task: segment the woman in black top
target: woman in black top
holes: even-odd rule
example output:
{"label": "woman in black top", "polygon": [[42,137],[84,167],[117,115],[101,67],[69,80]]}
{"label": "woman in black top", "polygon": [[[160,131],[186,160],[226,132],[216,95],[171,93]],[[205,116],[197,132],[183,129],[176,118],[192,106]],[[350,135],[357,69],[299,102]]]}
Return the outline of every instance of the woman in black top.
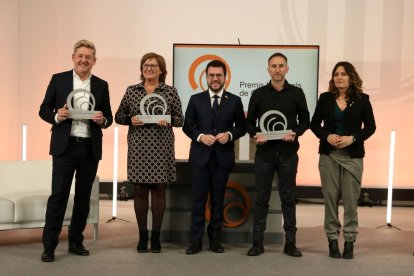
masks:
{"label": "woman in black top", "polygon": [[311,121],[311,129],[320,140],[319,152],[320,156],[319,163],[319,168],[325,205],[325,212],[324,227],[329,243],[329,256],[335,258],[341,258],[341,254],[338,247],[338,239],[341,227],[338,215],[339,200],[341,199],[344,207],[343,234],[345,241],[342,257],[346,259],[352,259],[354,242],[358,233],[358,227],[357,204],[360,193],[362,174],[363,170],[364,142],[374,133],[376,128],[374,116],[369,96],[362,91],[362,81],[352,64],[344,61],[336,64],[332,72],[332,77],[329,83],[329,91],[321,94]]}

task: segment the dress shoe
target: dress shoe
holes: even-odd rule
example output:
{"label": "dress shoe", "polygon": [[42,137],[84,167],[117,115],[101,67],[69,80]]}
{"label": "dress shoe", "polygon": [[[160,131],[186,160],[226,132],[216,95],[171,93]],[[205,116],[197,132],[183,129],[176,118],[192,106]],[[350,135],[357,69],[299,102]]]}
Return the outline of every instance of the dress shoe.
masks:
{"label": "dress shoe", "polygon": [[295,257],[301,257],[302,255],[302,254],[297,248],[294,242],[287,242],[284,247],[284,253],[290,256]]}
{"label": "dress shoe", "polygon": [[192,242],[191,242],[190,246],[187,248],[186,253],[187,254],[189,255],[196,254],[202,250],[202,245],[201,241],[194,241]]}
{"label": "dress shoe", "polygon": [[222,245],[221,245],[219,240],[218,239],[214,239],[210,241],[209,245],[209,249],[214,252],[217,253],[224,253],[224,249]]}
{"label": "dress shoe", "polygon": [[143,230],[145,231],[139,231],[139,241],[137,247],[138,254],[139,253],[144,253],[148,252],[148,230]]}
{"label": "dress shoe", "polygon": [[76,255],[83,256],[87,256],[89,255],[89,251],[81,244],[74,243],[70,243],[69,246],[68,252]]}
{"label": "dress shoe", "polygon": [[341,258],[341,254],[339,250],[338,244],[338,240],[334,239],[336,240],[329,240],[329,256],[332,258]]}
{"label": "dress shoe", "polygon": [[352,241],[345,241],[344,246],[344,250],[342,256],[342,258],[347,259],[353,259],[354,255],[353,257],[354,242]]}
{"label": "dress shoe", "polygon": [[161,251],[160,235],[160,231],[152,231],[151,234],[151,252],[154,253],[160,253]]}
{"label": "dress shoe", "polygon": [[247,254],[249,256],[257,256],[263,253],[264,253],[264,249],[263,242],[261,241],[255,241],[254,240],[253,245],[249,250]]}
{"label": "dress shoe", "polygon": [[45,248],[42,254],[41,259],[44,262],[53,262],[55,257],[54,249],[46,248]]}

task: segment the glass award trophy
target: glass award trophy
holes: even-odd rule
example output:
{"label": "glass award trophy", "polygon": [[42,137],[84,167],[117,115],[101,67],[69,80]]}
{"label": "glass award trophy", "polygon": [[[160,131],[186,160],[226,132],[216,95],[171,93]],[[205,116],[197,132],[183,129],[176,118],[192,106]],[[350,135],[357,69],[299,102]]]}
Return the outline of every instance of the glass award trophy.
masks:
{"label": "glass award trophy", "polygon": [[136,115],[138,120],[142,121],[146,124],[157,124],[161,120],[165,120],[169,125],[171,122],[171,115],[165,115],[167,108],[167,104],[164,98],[158,94],[152,93],[147,95],[141,100],[140,105],[140,111],[142,115]]}
{"label": "glass award trophy", "polygon": [[293,132],[291,130],[287,130],[287,120],[285,116],[282,112],[275,110],[271,110],[264,113],[260,118],[259,125],[261,132],[257,132],[257,134],[263,135],[266,140],[279,140],[284,138],[285,134]]}
{"label": "glass award trophy", "polygon": [[95,113],[94,109],[95,105],[95,99],[92,93],[85,89],[75,89],[68,95],[67,100],[67,106],[70,113],[69,118],[77,120],[84,119],[92,119],[94,113]]}

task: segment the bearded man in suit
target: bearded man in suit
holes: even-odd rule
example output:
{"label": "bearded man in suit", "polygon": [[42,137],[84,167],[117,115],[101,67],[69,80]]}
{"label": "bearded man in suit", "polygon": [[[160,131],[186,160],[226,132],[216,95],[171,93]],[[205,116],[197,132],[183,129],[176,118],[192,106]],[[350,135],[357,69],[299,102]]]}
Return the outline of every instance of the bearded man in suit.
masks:
{"label": "bearded man in suit", "polygon": [[210,191],[211,205],[211,218],[207,229],[209,238],[209,249],[217,253],[223,253],[224,249],[220,242],[221,229],[223,218],[223,207],[226,185],[231,171],[235,163],[234,144],[236,140],[245,135],[246,131],[245,117],[241,98],[231,93],[227,92],[224,88],[226,77],[226,66],[221,60],[213,60],[207,64],[206,75],[208,90],[192,96],[187,107],[183,129],[184,133],[192,140],[189,160],[191,168],[193,209],[191,226],[192,240],[185,254],[195,254],[202,250],[202,239],[204,234],[206,202]]}

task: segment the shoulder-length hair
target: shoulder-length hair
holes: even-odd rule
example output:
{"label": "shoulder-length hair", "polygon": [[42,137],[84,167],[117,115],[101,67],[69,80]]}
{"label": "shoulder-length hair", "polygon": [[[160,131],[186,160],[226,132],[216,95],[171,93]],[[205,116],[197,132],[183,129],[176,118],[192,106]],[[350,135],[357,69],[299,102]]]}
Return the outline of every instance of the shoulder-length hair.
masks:
{"label": "shoulder-length hair", "polygon": [[359,96],[359,94],[363,92],[362,87],[363,82],[356,70],[354,66],[350,63],[346,61],[341,61],[336,64],[333,69],[332,72],[331,80],[329,82],[329,91],[336,94],[337,96],[338,90],[336,87],[333,79],[336,71],[338,67],[342,66],[349,77],[349,87],[347,91],[346,90],[346,95],[348,98],[352,96]]}

